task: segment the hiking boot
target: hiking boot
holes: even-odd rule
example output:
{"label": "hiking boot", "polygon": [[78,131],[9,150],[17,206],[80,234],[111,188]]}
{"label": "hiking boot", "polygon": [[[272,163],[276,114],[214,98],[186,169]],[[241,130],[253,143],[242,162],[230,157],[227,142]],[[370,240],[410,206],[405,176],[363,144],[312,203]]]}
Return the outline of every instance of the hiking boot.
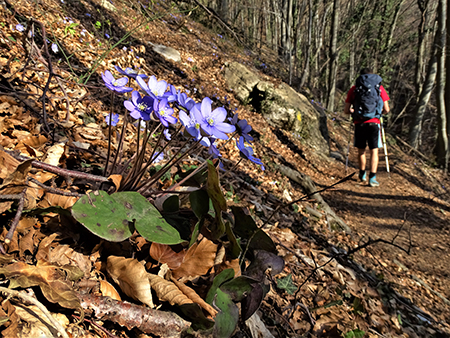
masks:
{"label": "hiking boot", "polygon": [[372,187],[376,187],[380,185],[379,182],[376,181],[376,177],[373,177],[369,179],[369,186]]}
{"label": "hiking boot", "polygon": [[359,176],[359,180],[362,182],[366,182],[367,178],[365,170],[362,174],[360,171]]}

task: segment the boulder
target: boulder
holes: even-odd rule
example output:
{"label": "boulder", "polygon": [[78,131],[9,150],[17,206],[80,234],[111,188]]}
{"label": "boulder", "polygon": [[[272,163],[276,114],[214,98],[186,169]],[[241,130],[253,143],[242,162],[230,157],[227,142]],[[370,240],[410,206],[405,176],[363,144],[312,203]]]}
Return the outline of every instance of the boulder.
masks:
{"label": "boulder", "polygon": [[329,155],[329,151],[328,131],[326,123],[326,114],[322,111],[315,108],[305,96],[297,92],[287,84],[283,83],[276,87],[271,83],[260,79],[257,74],[251,72],[248,68],[241,64],[233,62],[226,65],[225,72],[225,79],[229,87],[234,91],[236,96],[242,103],[252,105],[256,111],[262,114],[271,126],[291,132],[296,137],[300,138],[303,143],[313,148],[318,152],[325,155]]}
{"label": "boulder", "polygon": [[171,47],[166,46],[159,44],[154,44],[150,42],[147,43],[151,46],[152,46],[153,51],[154,51],[163,57],[167,60],[170,60],[176,62],[180,62],[181,60],[181,56],[179,52],[175,49]]}

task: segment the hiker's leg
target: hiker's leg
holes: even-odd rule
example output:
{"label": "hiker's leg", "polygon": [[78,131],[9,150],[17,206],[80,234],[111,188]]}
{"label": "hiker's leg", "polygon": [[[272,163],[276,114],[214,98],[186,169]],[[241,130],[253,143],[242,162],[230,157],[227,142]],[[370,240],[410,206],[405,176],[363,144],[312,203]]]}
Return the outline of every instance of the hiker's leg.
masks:
{"label": "hiker's leg", "polygon": [[378,148],[373,148],[375,149],[370,149],[370,173],[376,174],[377,170],[379,157],[378,156]]}
{"label": "hiker's leg", "polygon": [[364,169],[365,171],[366,163],[365,149],[362,149],[358,148],[358,157],[359,169],[363,171]]}

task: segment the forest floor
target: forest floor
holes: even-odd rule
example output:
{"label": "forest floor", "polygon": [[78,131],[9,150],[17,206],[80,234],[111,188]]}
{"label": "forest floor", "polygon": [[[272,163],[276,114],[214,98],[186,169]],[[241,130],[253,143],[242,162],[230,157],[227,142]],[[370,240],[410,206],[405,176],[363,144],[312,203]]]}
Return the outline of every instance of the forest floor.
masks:
{"label": "forest floor", "polygon": [[[1,8],[1,79],[0,144],[8,150],[17,150],[39,159],[50,153],[50,141],[32,147],[21,141],[28,137],[38,138],[39,119],[32,117],[33,110],[41,116],[42,104],[33,100],[41,95],[48,76],[45,51],[35,54],[29,63],[24,33],[17,30],[17,24],[31,25],[30,17],[45,24],[49,43],[58,43],[58,52],[49,51],[55,72],[60,78],[52,83],[47,94],[51,102],[48,120],[57,129],[52,138],[55,144],[67,138],[82,144],[90,143],[95,151],[81,155],[66,148],[55,163],[71,170],[87,171],[98,175],[106,150],[106,129],[104,120],[109,110],[109,95],[99,74],[117,64],[123,67],[138,67],[148,74],[190,91],[190,95],[198,101],[207,96],[246,119],[253,128],[255,156],[262,159],[266,167],[264,172],[252,164],[235,166],[239,158],[229,145],[223,151],[227,173],[221,175],[221,184],[229,204],[258,209],[260,225],[279,204],[300,198],[304,193],[298,185],[278,172],[279,165],[288,163],[290,167],[311,177],[318,189],[330,186],[357,170],[356,150],[351,148],[347,174],[344,162],[315,152],[289,133],[271,128],[262,117],[248,106],[241,105],[222,79],[225,62],[239,61],[267,80],[278,84],[285,74],[280,74],[277,60],[266,51],[255,54],[235,44],[226,29],[213,31],[191,20],[187,12],[180,13],[176,7],[171,8],[162,1],[153,8],[124,2],[113,8],[101,1],[43,0],[37,5],[24,0],[13,3],[15,10]],[[281,209],[264,229],[272,238],[287,265],[277,278],[292,277],[294,292],[286,292],[273,283],[258,313],[270,333],[260,328],[259,335],[266,337],[343,337],[377,337],[450,337],[450,182],[447,175],[435,168],[392,135],[387,134],[390,174],[386,170],[384,155],[380,148],[379,187],[372,188],[357,182],[356,176],[323,192],[322,197],[353,231],[350,235],[332,228],[314,199],[297,203],[295,209]],[[25,241],[27,231],[20,234],[15,247],[6,246],[8,254],[1,259],[2,271],[13,259],[35,264],[42,251],[44,239],[56,225],[47,219],[43,223],[22,226],[35,232],[34,239]],[[138,336],[133,332],[117,324],[96,320],[93,316],[81,326],[69,316],[71,323],[66,325],[73,336]],[[341,113],[327,113],[331,150],[345,154],[351,125]],[[3,335],[32,337],[23,332],[33,321],[22,313],[14,316],[14,308],[5,298],[0,313]],[[86,274],[101,279],[106,257],[82,252],[75,262],[88,264],[90,269]],[[68,244],[75,247],[77,235],[60,220],[59,237],[44,244],[54,249]],[[148,42],[172,47],[181,53],[181,62],[173,63],[154,53]],[[108,52],[108,48],[137,26],[141,17],[149,17],[153,12],[162,15],[142,25],[120,45]],[[2,224],[10,223],[15,214],[2,208]],[[251,337],[250,333],[241,322],[235,337]],[[41,294],[36,295],[54,313],[68,313],[49,304]],[[101,61],[89,78],[85,77],[97,59]],[[129,249],[106,248],[117,256]],[[23,92],[32,93],[28,100],[18,99]],[[344,253],[359,247],[363,247],[349,256]],[[64,120],[70,110],[70,120]],[[103,325],[109,332],[98,329]],[[5,225],[2,240],[7,231]]]}

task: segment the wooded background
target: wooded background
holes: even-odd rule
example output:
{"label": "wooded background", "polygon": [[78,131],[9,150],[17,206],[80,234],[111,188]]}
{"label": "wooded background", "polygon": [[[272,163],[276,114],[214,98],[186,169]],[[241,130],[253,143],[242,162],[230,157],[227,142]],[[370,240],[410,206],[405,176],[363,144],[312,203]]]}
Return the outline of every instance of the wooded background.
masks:
{"label": "wooded background", "polygon": [[450,58],[446,56],[446,44],[450,43],[450,35],[446,33],[449,20],[447,13],[448,0],[275,0],[195,0],[190,3],[202,7],[206,11],[195,11],[193,15],[208,13],[203,19],[204,23],[214,25],[231,37],[239,41],[244,49],[255,54],[255,66],[264,71],[270,71],[264,60],[270,56],[275,58],[277,70],[285,71],[282,79],[299,91],[310,93],[311,98],[321,101],[328,110],[341,112],[347,91],[354,82],[362,67],[370,67],[383,78],[383,84],[390,97],[391,112],[388,118],[388,130],[405,139],[416,149],[435,160],[436,164],[447,170],[449,161],[450,103],[450,72],[444,70],[450,67]]}

